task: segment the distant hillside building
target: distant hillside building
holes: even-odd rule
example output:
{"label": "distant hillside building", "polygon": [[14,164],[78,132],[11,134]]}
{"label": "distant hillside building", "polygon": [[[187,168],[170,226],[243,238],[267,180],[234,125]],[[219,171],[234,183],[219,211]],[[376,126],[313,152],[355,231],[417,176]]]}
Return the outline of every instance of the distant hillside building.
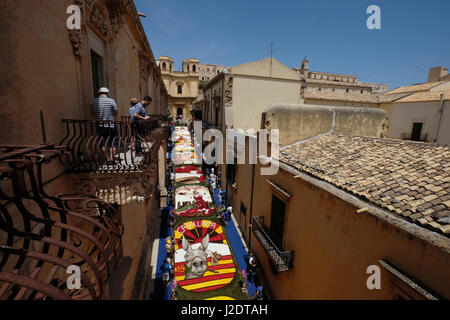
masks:
{"label": "distant hillside building", "polygon": [[302,92],[312,92],[316,91],[321,92],[331,92],[353,94],[369,94],[382,93],[388,91],[389,86],[385,84],[371,83],[359,82],[357,76],[351,75],[312,71],[309,70],[309,60],[303,59],[301,68],[292,68],[298,72],[302,81],[303,81]]}
{"label": "distant hillside building", "polygon": [[227,67],[220,65],[199,63],[199,80],[202,82],[207,82],[209,81],[222,72],[227,69]]}

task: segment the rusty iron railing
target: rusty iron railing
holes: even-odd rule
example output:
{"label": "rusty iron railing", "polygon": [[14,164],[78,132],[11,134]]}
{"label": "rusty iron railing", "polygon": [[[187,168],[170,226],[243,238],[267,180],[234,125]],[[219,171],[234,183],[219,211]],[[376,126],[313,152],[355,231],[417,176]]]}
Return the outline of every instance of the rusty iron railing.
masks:
{"label": "rusty iron railing", "polygon": [[286,271],[289,271],[292,267],[294,251],[284,251],[276,246],[272,240],[272,239],[265,229],[267,229],[264,225],[264,217],[253,217],[252,229],[255,236],[258,240],[266,253],[269,257],[271,266],[274,272],[278,273]]}
{"label": "rusty iron railing", "polygon": [[[91,299],[100,299],[104,297],[106,285],[118,263],[121,253],[121,239],[123,232],[120,216],[116,207],[91,196],[77,195],[66,195],[54,196],[47,194],[44,188],[43,175],[44,167],[53,161],[70,156],[67,147],[56,147],[52,145],[24,146],[0,145],[0,300]],[[67,270],[68,266],[78,266],[80,271],[81,288],[72,290],[67,287]]]}
{"label": "rusty iron railing", "polygon": [[131,123],[130,119],[123,116],[121,121],[102,121],[80,120],[62,119],[66,126],[66,134],[59,144],[67,146],[71,152],[66,156],[61,158],[66,168],[71,172],[139,171],[144,171],[150,162],[149,151],[152,149],[153,137],[160,127],[160,118],[154,118],[147,120],[138,121]]}

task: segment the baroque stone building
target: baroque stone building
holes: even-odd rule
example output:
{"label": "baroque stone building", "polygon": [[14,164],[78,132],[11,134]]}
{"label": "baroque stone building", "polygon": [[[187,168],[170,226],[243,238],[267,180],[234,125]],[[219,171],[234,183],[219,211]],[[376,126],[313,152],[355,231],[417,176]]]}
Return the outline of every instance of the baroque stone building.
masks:
{"label": "baroque stone building", "polygon": [[[12,259],[2,266],[0,271],[2,292],[0,298],[41,298],[54,295],[60,298],[89,299],[113,298],[118,299],[133,299],[148,298],[150,294],[150,265],[148,257],[151,251],[153,220],[160,204],[160,196],[165,190],[165,156],[162,121],[167,111],[168,94],[133,0],[25,0],[21,1],[5,0],[0,2],[0,31],[2,39],[0,58],[0,168],[16,175],[2,177],[0,189],[21,199],[32,189],[34,204],[26,199],[13,204],[2,194],[0,202],[3,212],[9,212],[16,229],[28,228],[19,217],[43,214],[48,221],[44,225],[36,218],[26,231],[45,234],[50,240],[35,237],[30,243],[15,235],[14,242],[9,242],[11,231],[0,228],[0,243],[27,251],[29,255],[39,252],[52,262],[34,268],[36,262],[29,256],[26,263],[17,269]],[[111,163],[106,163],[98,145],[97,125],[89,106],[91,99],[97,95],[98,87],[110,88],[110,95],[117,103],[119,113],[116,118],[118,152]],[[144,135],[144,158],[137,159],[130,144],[133,134],[128,122],[120,118],[128,116],[131,97],[139,98],[148,95],[153,96],[153,103],[147,111],[154,116],[152,123],[146,123]],[[89,270],[98,270],[96,281],[87,291],[68,291],[56,292],[52,284],[64,284],[68,274],[61,267],[72,262],[90,264]],[[33,171],[24,172],[10,163],[23,161],[38,173],[36,180],[28,179],[20,186],[21,190],[9,188],[17,175],[33,175]],[[19,291],[1,281],[6,280],[15,285],[21,282],[9,275],[15,273],[39,283],[38,294],[26,286]],[[81,30],[67,29],[68,7],[77,4],[81,13]],[[98,204],[99,208],[89,211],[89,219],[79,213],[89,209],[81,204],[66,206],[63,195],[69,195],[73,198]],[[102,247],[94,238],[98,233],[114,238]],[[105,258],[104,250],[115,252],[103,267],[99,266]],[[60,226],[65,232],[54,232],[49,225]],[[45,241],[61,247],[56,253]],[[84,219],[83,223],[73,221],[75,215]],[[91,229],[85,227],[93,222],[98,227]],[[93,251],[102,254],[88,257]],[[60,259],[55,262],[53,253]],[[86,252],[77,251],[73,245]]]}
{"label": "baroque stone building", "polygon": [[388,91],[389,86],[384,84],[366,83],[358,81],[358,77],[353,75],[340,74],[324,72],[311,71],[309,68],[309,60],[305,59],[302,62],[301,68],[292,68],[298,72],[303,83],[302,88],[302,93],[315,91],[322,92],[329,92],[353,94],[369,94],[382,93]]}
{"label": "baroque stone building", "polygon": [[162,77],[169,94],[168,104],[169,106],[169,112],[173,117],[182,116],[185,120],[190,121],[192,118],[191,111],[192,113],[192,103],[198,94],[199,72],[199,63],[198,59],[187,59],[182,62],[182,71],[175,71],[174,65],[174,61],[171,57],[163,56],[159,60],[159,66]]}

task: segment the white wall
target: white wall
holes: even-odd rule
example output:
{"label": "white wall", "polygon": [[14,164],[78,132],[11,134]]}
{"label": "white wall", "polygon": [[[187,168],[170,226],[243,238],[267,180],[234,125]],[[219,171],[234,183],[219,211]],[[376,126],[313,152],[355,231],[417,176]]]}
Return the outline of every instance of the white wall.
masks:
{"label": "white wall", "polygon": [[[410,135],[412,131],[413,122],[423,122],[422,135],[427,132],[427,142],[433,142],[437,129],[439,118],[438,114],[440,109],[441,104],[439,100],[434,102],[422,102],[400,103],[394,104],[390,123],[389,134],[390,138],[400,139],[402,133],[406,133]],[[444,109],[441,121],[437,143],[444,144],[450,144],[450,105],[448,100],[444,104]]]}
{"label": "white wall", "polygon": [[261,127],[261,116],[263,111],[270,105],[276,103],[299,103],[300,95],[300,81],[287,80],[264,78],[248,77],[240,75],[235,75],[233,81],[233,125],[235,129],[246,129],[253,128],[257,130]]}
{"label": "white wall", "polygon": [[439,127],[439,131],[437,139],[437,143],[444,144],[449,144],[450,146],[450,101],[446,101],[444,104],[443,112],[441,122]]}

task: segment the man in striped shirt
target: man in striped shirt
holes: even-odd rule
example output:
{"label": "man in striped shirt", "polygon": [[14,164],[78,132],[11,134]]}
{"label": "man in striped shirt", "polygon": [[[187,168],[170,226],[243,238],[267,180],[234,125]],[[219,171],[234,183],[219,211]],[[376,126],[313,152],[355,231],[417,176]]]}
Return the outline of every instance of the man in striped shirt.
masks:
{"label": "man in striped shirt", "polygon": [[[107,162],[109,163],[113,162],[113,158],[117,151],[118,140],[117,137],[117,131],[114,124],[115,118],[114,116],[118,114],[118,108],[116,102],[108,96],[110,90],[106,88],[100,88],[98,92],[100,96],[92,100],[90,105],[92,114],[95,114],[97,121],[99,121],[97,129],[101,144],[102,151],[104,152]],[[106,151],[109,146],[109,153]]]}

